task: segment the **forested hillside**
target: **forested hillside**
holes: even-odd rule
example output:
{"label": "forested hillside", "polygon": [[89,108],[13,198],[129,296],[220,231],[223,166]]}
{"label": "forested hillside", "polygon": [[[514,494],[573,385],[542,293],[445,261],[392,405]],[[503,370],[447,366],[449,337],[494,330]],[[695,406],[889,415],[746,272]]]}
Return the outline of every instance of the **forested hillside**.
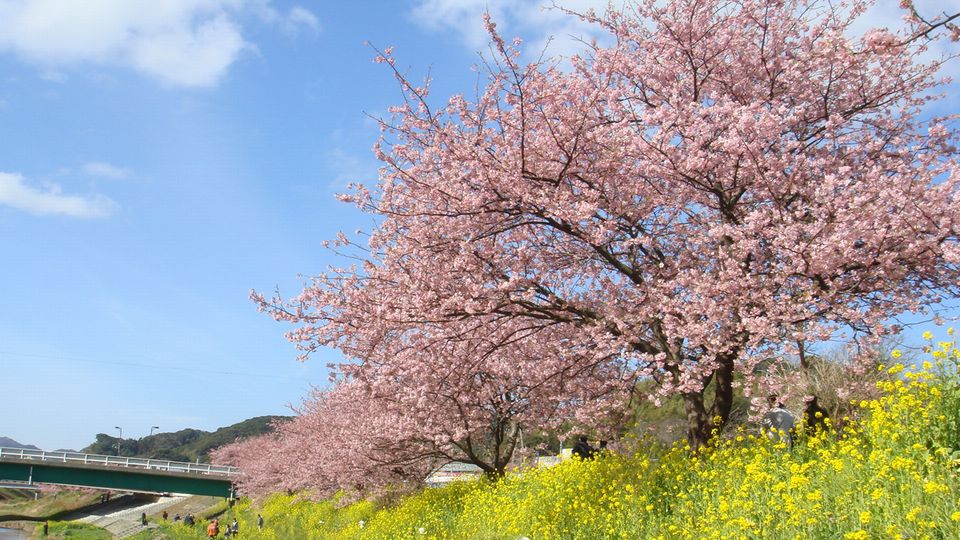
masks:
{"label": "forested hillside", "polygon": [[120,439],[104,433],[96,434],[96,441],[80,451],[87,453],[118,455],[117,443],[120,442],[119,455],[123,456],[180,461],[209,461],[208,454],[210,450],[246,438],[270,432],[274,422],[282,422],[288,418],[281,416],[259,416],[211,432],[195,429],[185,429],[170,433],[160,433],[138,439]]}

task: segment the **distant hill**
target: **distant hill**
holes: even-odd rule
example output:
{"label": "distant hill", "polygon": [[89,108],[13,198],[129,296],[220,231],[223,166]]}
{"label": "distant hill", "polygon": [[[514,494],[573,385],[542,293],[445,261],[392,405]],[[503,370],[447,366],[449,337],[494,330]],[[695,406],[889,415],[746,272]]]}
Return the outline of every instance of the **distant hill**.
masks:
{"label": "distant hill", "polygon": [[0,436],[0,447],[15,448],[21,448],[28,449],[39,450],[39,448],[33,445],[22,444],[10,438]]}
{"label": "distant hill", "polygon": [[[283,416],[262,416],[253,418],[210,432],[194,429],[186,429],[171,433],[159,433],[139,439],[123,439],[120,443],[120,456],[179,461],[193,461],[208,462],[211,450],[237,440],[272,432],[272,424],[290,419]],[[96,454],[117,455],[118,438],[101,433],[96,435],[96,441],[80,451]]]}

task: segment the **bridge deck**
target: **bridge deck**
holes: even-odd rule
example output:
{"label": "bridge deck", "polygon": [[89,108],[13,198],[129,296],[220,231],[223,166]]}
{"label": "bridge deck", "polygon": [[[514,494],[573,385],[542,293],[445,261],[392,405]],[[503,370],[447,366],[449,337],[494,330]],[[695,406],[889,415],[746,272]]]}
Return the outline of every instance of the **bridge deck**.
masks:
{"label": "bridge deck", "polygon": [[160,493],[186,493],[227,497],[234,497],[233,481],[238,472],[236,468],[215,465],[88,454],[72,452],[49,452],[37,450],[0,448],[0,480],[25,482],[29,485],[36,483],[55,484]]}
{"label": "bridge deck", "polygon": [[102,455],[73,452],[54,452],[39,450],[0,447],[0,461],[21,460],[37,460],[51,464],[87,465],[132,468],[149,470],[153,472],[164,472],[197,475],[208,475],[228,477],[238,474],[238,470],[234,467],[186,462]]}

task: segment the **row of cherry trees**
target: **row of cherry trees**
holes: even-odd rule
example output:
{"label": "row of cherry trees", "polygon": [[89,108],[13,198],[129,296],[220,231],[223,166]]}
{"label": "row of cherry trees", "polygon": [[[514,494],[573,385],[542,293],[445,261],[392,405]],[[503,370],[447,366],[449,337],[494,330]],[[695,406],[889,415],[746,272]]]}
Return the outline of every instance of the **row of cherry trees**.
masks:
{"label": "row of cherry trees", "polygon": [[[520,428],[584,424],[608,425],[622,411],[638,379],[655,380],[650,400],[679,393],[685,404],[688,443],[695,449],[705,444],[715,423],[728,421],[737,376],[748,386],[765,372],[758,365],[844,330],[851,337],[878,338],[890,332],[886,320],[906,310],[921,310],[958,291],[957,133],[950,120],[925,113],[942,83],[935,74],[950,57],[924,61],[931,40],[945,34],[958,39],[957,13],[922,17],[905,1],[907,27],[854,35],[853,24],[870,4],[862,0],[836,4],[815,0],[643,0],[601,14],[579,14],[609,35],[566,64],[549,61],[521,64],[518,42],[506,43],[488,21],[492,41],[488,84],[472,97],[458,95],[439,103],[395,69],[406,99],[382,125],[385,134],[375,149],[384,166],[378,185],[343,196],[377,218],[360,267],[330,269],[291,300],[254,296],[264,310],[299,327],[289,335],[307,355],[321,347],[335,347],[351,360],[338,367],[342,382],[306,400],[302,414],[275,435],[220,453],[249,468],[251,484],[268,482],[273,471],[290,487],[365,486],[423,473],[438,458],[471,460],[494,474],[501,473],[514,452]],[[390,50],[377,59],[394,69]]]}
{"label": "row of cherry trees", "polygon": [[[502,476],[522,445],[522,430],[565,430],[580,417],[605,420],[602,426],[615,427],[627,394],[622,372],[612,372],[611,362],[597,362],[590,366],[544,331],[541,346],[527,340],[508,350],[488,344],[479,349],[470,341],[460,341],[438,353],[427,348],[413,361],[401,350],[384,351],[384,358],[370,354],[363,363],[340,367],[347,376],[328,390],[316,390],[306,398],[291,421],[278,424],[274,433],[233,444],[213,452],[214,461],[239,465],[244,472],[242,482],[245,493],[261,495],[281,490],[308,490],[324,497],[338,491],[360,492],[410,480],[418,483],[437,465],[451,461],[475,463],[490,476]],[[544,366],[543,376],[525,372],[533,362]],[[420,349],[407,347],[410,355]]]}

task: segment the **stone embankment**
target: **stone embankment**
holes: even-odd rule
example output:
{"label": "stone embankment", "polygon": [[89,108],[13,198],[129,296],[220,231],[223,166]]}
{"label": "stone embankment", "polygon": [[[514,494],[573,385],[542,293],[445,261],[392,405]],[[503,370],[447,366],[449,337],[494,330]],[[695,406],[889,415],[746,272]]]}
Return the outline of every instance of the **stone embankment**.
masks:
{"label": "stone embankment", "polygon": [[84,512],[84,516],[71,517],[70,519],[104,528],[113,534],[115,538],[126,538],[135,534],[140,531],[152,527],[148,523],[145,527],[141,522],[141,514],[153,515],[182,502],[190,497],[189,495],[175,495],[175,496],[151,498],[146,500],[140,499],[135,500],[131,503],[117,507],[96,509],[92,512]]}

